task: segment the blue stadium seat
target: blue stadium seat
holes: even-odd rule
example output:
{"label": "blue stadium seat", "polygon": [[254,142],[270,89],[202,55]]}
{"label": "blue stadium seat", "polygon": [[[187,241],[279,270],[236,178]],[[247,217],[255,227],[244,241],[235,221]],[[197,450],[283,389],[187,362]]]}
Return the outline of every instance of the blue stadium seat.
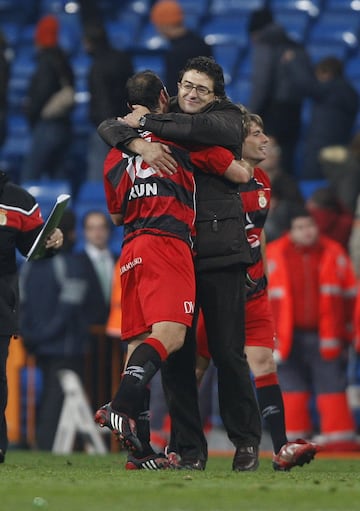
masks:
{"label": "blue stadium seat", "polygon": [[239,63],[238,62],[237,70],[236,74],[234,78],[235,79],[239,78],[240,79],[249,79],[251,74],[252,67],[251,50],[249,47],[242,55],[242,57]]}
{"label": "blue stadium seat", "polygon": [[98,205],[104,206],[105,202],[105,194],[102,182],[100,181],[88,181],[83,183],[81,187],[77,199],[78,206],[82,205],[82,207],[98,207]]}
{"label": "blue stadium seat", "polygon": [[230,84],[235,74],[237,64],[241,56],[241,51],[238,46],[231,44],[220,44],[212,46],[213,55],[217,63],[221,65],[223,69],[224,74],[225,84]]}
{"label": "blue stadium seat", "polygon": [[241,48],[245,48],[248,44],[247,23],[247,17],[239,17],[228,15],[218,15],[213,17],[208,21],[203,24],[200,30],[201,34],[209,45],[224,44],[234,44]]}
{"label": "blue stadium seat", "polygon": [[161,79],[164,80],[165,67],[164,62],[163,54],[160,52],[154,52],[152,53],[148,52],[143,53],[134,53],[132,59],[135,72],[145,71],[143,70],[150,69],[158,74]]}
{"label": "blue stadium seat", "polygon": [[328,184],[327,180],[323,179],[324,180],[300,180],[299,183],[299,187],[304,199],[308,199],[317,189],[326,187],[329,185]]}
{"label": "blue stadium seat", "polygon": [[30,50],[34,51],[34,40],[35,28],[35,24],[28,24],[23,27],[22,28],[19,34],[18,44],[21,50],[23,50],[29,52]]}
{"label": "blue stadium seat", "polygon": [[326,0],[324,7],[325,11],[343,11],[345,10],[352,11],[355,16],[358,13],[355,11],[360,11],[360,6],[357,1],[351,0]]}
{"label": "blue stadium seat", "polygon": [[20,31],[20,25],[18,22],[14,21],[4,22],[1,18],[1,8],[0,10],[0,30],[4,36],[6,40],[7,45],[11,48],[15,48],[17,45],[18,40]]}
{"label": "blue stadium seat", "polygon": [[250,89],[251,87],[250,80],[246,78],[239,78],[234,80],[230,85],[226,87],[227,94],[233,102],[243,104],[245,107],[248,104],[250,96]]}
{"label": "blue stadium seat", "polygon": [[34,10],[34,6],[31,1],[23,0],[0,0],[0,17],[1,23],[13,22],[22,25],[27,22],[31,18],[31,14]]}
{"label": "blue stadium seat", "polygon": [[345,67],[346,75],[351,79],[360,79],[360,55],[350,59],[346,62],[346,69]]}
{"label": "blue stadium seat", "polygon": [[354,87],[357,91],[359,95],[360,98],[360,78],[355,78],[357,79],[352,79],[351,82]]}
{"label": "blue stadium seat", "polygon": [[333,56],[338,58],[341,60],[346,60],[348,50],[346,46],[343,42],[338,42],[331,41],[327,42],[319,42],[307,43],[306,47],[310,57],[314,64],[322,59],[329,56]]}
{"label": "blue stadium seat", "polygon": [[109,40],[111,44],[114,48],[121,49],[126,49],[131,48],[135,46],[135,42],[138,37],[138,32],[140,28],[140,21],[137,25],[130,23],[125,19],[119,20],[109,20],[105,22],[106,29]]}
{"label": "blue stadium seat", "polygon": [[60,29],[59,32],[59,43],[62,48],[66,52],[70,55],[77,53],[81,46],[81,42],[82,30],[80,17],[78,13],[72,13],[70,14],[65,12],[58,15]]}
{"label": "blue stadium seat", "polygon": [[212,16],[223,15],[221,14],[241,15],[248,14],[253,11],[260,8],[264,5],[264,0],[212,0],[209,7],[209,14]]}
{"label": "blue stadium seat", "polygon": [[283,12],[297,12],[302,11],[307,13],[311,17],[317,17],[320,12],[321,7],[322,9],[323,0],[311,0],[302,2],[298,0],[271,0],[271,8],[274,13]]}
{"label": "blue stadium seat", "polygon": [[32,181],[27,181],[22,183],[22,186],[32,194],[36,199],[41,209],[44,219],[46,219],[55,203],[57,197],[61,194],[70,194],[70,187],[68,182],[64,180],[52,180],[42,179],[44,180]]}
{"label": "blue stadium seat", "polygon": [[[122,13],[126,15],[130,14],[134,14],[140,17],[147,17],[151,8],[152,0],[128,0],[125,5],[119,6],[118,0],[114,0],[118,5],[118,16],[121,17]],[[123,2],[120,3],[123,4]]]}
{"label": "blue stadium seat", "polygon": [[166,50],[168,46],[167,40],[159,34],[154,26],[151,22],[147,22],[141,31],[137,39],[133,43],[132,47],[137,51],[152,50]]}
{"label": "blue stadium seat", "polygon": [[327,12],[325,11],[310,30],[308,37],[308,43],[324,42],[341,42],[349,49],[356,48],[358,45],[359,32],[360,26],[360,16],[356,15],[355,17],[353,12]]}
{"label": "blue stadium seat", "polygon": [[75,78],[87,78],[91,62],[91,57],[84,51],[79,51],[71,57],[70,61],[74,72]]}
{"label": "blue stadium seat", "polygon": [[41,15],[53,14],[57,14],[63,11],[64,7],[64,0],[40,0],[40,11]]}
{"label": "blue stadium seat", "polygon": [[12,135],[20,137],[28,137],[30,134],[30,129],[29,124],[26,119],[24,115],[19,114],[15,115],[9,115],[7,126],[9,135]]}
{"label": "blue stadium seat", "polygon": [[28,153],[30,147],[31,139],[28,135],[20,138],[16,135],[8,134],[3,145],[1,149],[1,153],[2,159],[9,167],[16,167],[18,173],[20,170],[24,156]]}
{"label": "blue stadium seat", "polygon": [[196,14],[200,16],[206,16],[208,11],[208,5],[209,1],[207,0],[196,0],[196,2],[193,0],[178,0],[178,2],[181,6],[185,14]]}

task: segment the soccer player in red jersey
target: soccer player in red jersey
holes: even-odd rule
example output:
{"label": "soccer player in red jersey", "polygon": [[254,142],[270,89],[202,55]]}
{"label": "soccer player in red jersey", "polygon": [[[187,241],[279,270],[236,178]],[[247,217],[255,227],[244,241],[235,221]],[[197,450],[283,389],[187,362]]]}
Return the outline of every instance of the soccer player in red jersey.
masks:
{"label": "soccer player in red jersey", "polygon": [[[247,236],[252,252],[253,263],[248,269],[245,322],[246,332],[245,350],[254,378],[261,413],[269,428],[272,440],[274,453],[273,458],[273,466],[275,470],[288,470],[297,465],[302,465],[311,461],[317,451],[317,446],[300,438],[294,442],[288,442],[286,434],[283,399],[278,381],[276,365],[273,355],[275,344],[275,329],[267,291],[266,263],[264,226],[270,204],[271,190],[269,177],[258,165],[266,156],[266,146],[269,138],[264,134],[262,118],[257,115],[250,114],[250,128],[243,145],[243,157],[252,168],[250,181],[239,186],[246,220],[246,228]],[[207,350],[207,341],[204,322],[200,315],[198,326],[198,350],[199,354],[197,374],[200,381],[208,363],[210,356]]]}

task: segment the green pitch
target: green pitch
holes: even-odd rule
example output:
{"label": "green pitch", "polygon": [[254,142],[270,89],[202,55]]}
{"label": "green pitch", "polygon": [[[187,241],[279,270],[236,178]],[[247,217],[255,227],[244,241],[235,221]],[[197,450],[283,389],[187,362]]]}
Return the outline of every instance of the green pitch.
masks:
{"label": "green pitch", "polygon": [[6,463],[0,466],[0,507],[2,511],[111,511],[115,510],[128,511],[286,511],[360,511],[360,459],[333,459],[320,457],[309,465],[294,468],[291,472],[284,473],[274,472],[269,458],[261,458],[260,469],[253,473],[232,473],[230,457],[210,457],[206,472],[174,471],[124,471],[124,454],[110,454],[105,456],[78,454],[59,456],[50,454],[16,450],[8,452]]}

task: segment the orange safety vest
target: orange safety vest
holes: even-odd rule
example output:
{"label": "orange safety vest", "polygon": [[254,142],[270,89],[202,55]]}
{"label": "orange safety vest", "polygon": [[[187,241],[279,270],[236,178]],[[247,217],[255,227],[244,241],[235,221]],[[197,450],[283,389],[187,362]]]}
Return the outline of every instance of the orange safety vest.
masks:
{"label": "orange safety vest", "polygon": [[[354,310],[357,291],[355,275],[351,260],[340,244],[324,236],[320,236],[320,242],[324,248],[321,258],[319,276],[319,319],[318,328],[321,356],[328,360],[336,358],[341,354],[344,342],[354,342]],[[276,328],[278,354],[282,360],[287,359],[291,351],[293,336],[293,303],[291,295],[289,273],[297,269],[290,267],[289,262],[286,258],[286,249],[292,242],[287,234],[268,244],[266,249],[269,283],[268,287],[270,301],[273,310]]]}

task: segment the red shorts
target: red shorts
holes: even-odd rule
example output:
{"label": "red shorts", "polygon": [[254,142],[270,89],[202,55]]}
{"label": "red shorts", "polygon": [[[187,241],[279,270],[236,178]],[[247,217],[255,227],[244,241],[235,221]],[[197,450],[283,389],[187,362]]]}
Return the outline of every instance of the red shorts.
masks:
{"label": "red shorts", "polygon": [[245,346],[256,346],[267,347],[274,350],[275,346],[275,327],[272,313],[267,293],[246,301],[246,322],[245,326],[246,332],[246,339]]}
{"label": "red shorts", "polygon": [[[274,322],[267,294],[263,294],[246,302],[246,322],[245,327],[246,341],[245,346],[256,346],[267,347],[273,350],[275,346],[275,335]],[[197,353],[206,358],[211,358],[208,348],[208,344],[203,314],[200,312],[197,327]]]}
{"label": "red shorts", "polygon": [[122,339],[126,340],[137,335],[150,331],[153,324],[162,321],[169,321],[191,326],[193,317],[195,297],[195,280],[193,260],[190,247],[184,242],[175,238],[161,236],[141,235],[124,245],[120,258],[120,268],[122,291]]}

